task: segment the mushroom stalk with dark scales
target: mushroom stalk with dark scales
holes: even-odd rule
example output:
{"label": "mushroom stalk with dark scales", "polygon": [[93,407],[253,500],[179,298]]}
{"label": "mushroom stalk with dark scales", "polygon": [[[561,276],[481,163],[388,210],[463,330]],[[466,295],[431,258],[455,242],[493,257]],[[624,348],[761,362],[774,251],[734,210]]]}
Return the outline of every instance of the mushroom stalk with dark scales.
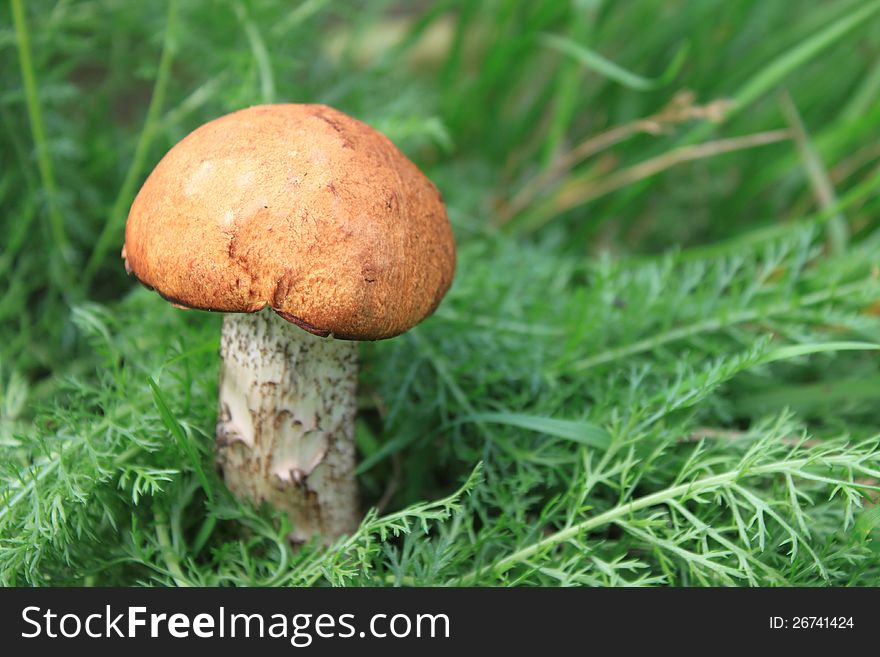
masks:
{"label": "mushroom stalk with dark scales", "polygon": [[293,527],[290,539],[300,543],[315,535],[328,538],[350,533],[358,526],[358,512],[354,440],[358,362],[356,342],[317,337],[300,329],[268,309],[255,314],[228,314],[224,318],[220,349],[222,357],[217,432],[218,463],[228,487],[234,494],[257,503],[265,502],[288,513]]}
{"label": "mushroom stalk with dark scales", "polygon": [[123,254],[127,271],[179,307],[227,312],[223,323],[217,435],[217,462],[230,491],[257,504],[265,502],[287,513],[292,526],[291,539],[298,542],[318,536],[325,544],[354,531],[360,518],[355,471],[354,431],[358,361],[356,341],[390,338],[407,330],[432,313],[451,284],[455,265],[455,245],[441,196],[431,182],[388,139],[365,124],[331,108],[319,105],[266,105],[235,112],[201,126],[170,150],[145,181],[129,212]]}

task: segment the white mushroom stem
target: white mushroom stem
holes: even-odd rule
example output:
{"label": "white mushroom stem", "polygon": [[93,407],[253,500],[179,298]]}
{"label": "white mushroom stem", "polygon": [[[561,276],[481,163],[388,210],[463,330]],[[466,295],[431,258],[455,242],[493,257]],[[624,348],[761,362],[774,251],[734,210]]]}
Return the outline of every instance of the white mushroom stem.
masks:
{"label": "white mushroom stem", "polygon": [[224,318],[220,349],[222,358],[217,431],[218,464],[227,485],[235,495],[259,505],[264,502],[287,513],[292,527],[291,540],[302,543],[317,534],[325,545],[357,529],[359,514],[355,469],[354,423],[356,414],[357,346],[355,342],[316,337],[283,319],[268,308],[258,313],[228,314]]}

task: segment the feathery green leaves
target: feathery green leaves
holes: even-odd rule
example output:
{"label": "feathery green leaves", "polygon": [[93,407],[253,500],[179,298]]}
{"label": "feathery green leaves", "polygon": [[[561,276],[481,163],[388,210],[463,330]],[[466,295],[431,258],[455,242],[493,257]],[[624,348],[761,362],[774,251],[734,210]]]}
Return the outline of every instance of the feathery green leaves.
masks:
{"label": "feathery green leaves", "polygon": [[[0,168],[0,584],[352,586],[407,585],[880,585],[880,273],[880,145],[876,142],[878,67],[863,54],[877,50],[880,3],[845,0],[782,3],[686,1],[672,13],[651,2],[451,0],[426,8],[357,2],[282,2],[52,3],[39,0],[0,8]],[[358,476],[366,515],[357,531],[327,549],[310,543],[291,550],[287,519],[233,500],[212,468],[220,317],[176,309],[126,276],[118,255],[127,203],[164,152],[198,125],[225,112],[272,100],[330,103],[384,130],[442,189],[459,245],[455,284],[432,318],[397,339],[361,345]],[[758,150],[719,150],[705,139],[716,132],[720,141],[770,133],[775,139]],[[649,162],[651,176],[628,178]],[[523,230],[538,215],[541,228]]]}

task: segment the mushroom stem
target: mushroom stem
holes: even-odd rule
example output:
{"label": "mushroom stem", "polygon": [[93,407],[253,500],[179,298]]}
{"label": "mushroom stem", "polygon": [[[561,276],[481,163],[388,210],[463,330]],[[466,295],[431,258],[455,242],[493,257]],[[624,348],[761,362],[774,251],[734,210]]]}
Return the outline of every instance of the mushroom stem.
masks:
{"label": "mushroom stem", "polygon": [[357,343],[318,337],[300,329],[267,308],[257,313],[225,314],[220,349],[222,359],[219,393],[219,417],[216,431],[218,467],[228,487],[237,496],[259,505],[264,502],[287,513],[292,526],[291,541],[303,542],[317,535],[325,545],[357,529],[359,514],[355,469],[354,424],[356,412]]}

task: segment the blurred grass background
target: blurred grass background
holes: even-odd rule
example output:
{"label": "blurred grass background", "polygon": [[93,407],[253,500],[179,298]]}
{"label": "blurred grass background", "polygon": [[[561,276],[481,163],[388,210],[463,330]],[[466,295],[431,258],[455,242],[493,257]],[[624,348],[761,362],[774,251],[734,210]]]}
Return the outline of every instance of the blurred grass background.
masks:
{"label": "blurred grass background", "polygon": [[[9,463],[2,498],[0,566],[6,581],[42,583],[582,583],[878,583],[877,515],[869,504],[876,486],[880,375],[873,349],[879,335],[880,1],[721,0],[368,2],[12,0],[0,10],[0,241],[0,443]],[[398,340],[365,345],[359,444],[365,504],[402,513],[401,520],[368,519],[357,538],[370,549],[287,554],[276,523],[227,499],[216,479],[204,490],[173,439],[194,440],[209,464],[215,409],[218,317],[174,310],[127,278],[119,257],[127,209],[145,176],[167,149],[197,126],[224,113],[262,102],[318,102],[332,105],[384,131],[437,183],[446,198],[461,254],[455,287],[432,320]],[[778,471],[760,473],[749,494],[765,496],[766,509],[734,488],[664,498],[664,518],[616,515],[596,532],[577,523],[726,464],[740,464],[756,443]],[[822,483],[790,463],[797,435],[801,451],[840,449],[813,462],[841,479]],[[465,496],[435,510],[419,507],[454,490],[479,461],[484,468]],[[765,530],[772,512],[787,520]]]}

